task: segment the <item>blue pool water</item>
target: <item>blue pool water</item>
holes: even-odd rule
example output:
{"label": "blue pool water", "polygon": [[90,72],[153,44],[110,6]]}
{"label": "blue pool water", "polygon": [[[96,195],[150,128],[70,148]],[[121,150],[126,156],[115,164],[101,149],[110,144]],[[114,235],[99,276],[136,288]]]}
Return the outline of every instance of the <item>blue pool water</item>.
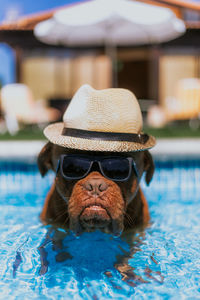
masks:
{"label": "blue pool water", "polygon": [[[0,162],[0,212],[1,216],[0,231],[0,299],[114,299],[200,299],[200,203],[200,160],[196,159],[191,160],[160,160],[156,161],[156,171],[150,187],[146,187],[142,181],[142,186],[149,204],[152,224],[144,232],[140,231],[136,233],[129,232],[126,237],[114,239],[109,235],[98,232],[94,233],[85,233],[78,240],[73,236],[46,226],[42,226],[38,218],[44,199],[53,179],[53,173],[42,179],[35,164],[31,163],[9,162]],[[62,249],[57,238],[61,235],[65,236]],[[41,269],[41,259],[44,265]]]}

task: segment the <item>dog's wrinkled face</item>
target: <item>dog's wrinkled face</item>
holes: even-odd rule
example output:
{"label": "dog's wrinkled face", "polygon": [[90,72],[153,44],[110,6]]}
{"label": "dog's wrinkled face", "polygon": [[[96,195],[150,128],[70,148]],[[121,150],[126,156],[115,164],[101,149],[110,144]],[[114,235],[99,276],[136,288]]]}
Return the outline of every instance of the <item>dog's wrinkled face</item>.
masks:
{"label": "dog's wrinkled face", "polygon": [[112,181],[104,178],[99,172],[95,171],[90,173],[87,177],[77,182],[74,186],[69,202],[68,208],[70,219],[70,225],[71,229],[75,232],[79,232],[83,230],[91,230],[100,229],[104,231],[110,231],[117,235],[122,231],[123,223],[123,217],[125,209],[125,204],[119,187]]}
{"label": "dog's wrinkled face", "polygon": [[[63,211],[69,218],[69,228],[77,235],[81,234],[84,231],[92,231],[97,229],[114,234],[116,236],[120,235],[124,227],[124,218],[128,206],[134,198],[139,188],[139,181],[133,169],[129,180],[122,182],[116,182],[104,177],[96,164],[87,176],[79,180],[67,180],[64,178],[59,170],[56,174],[55,183],[56,190],[63,202]],[[72,153],[77,154],[84,154],[84,151],[74,151],[48,143],[41,152],[38,158],[38,163],[41,174],[44,175],[50,169],[56,171],[60,155]],[[117,155],[128,157],[132,157],[136,164],[140,179],[144,171],[146,171],[146,182],[149,183],[153,174],[153,167],[151,157],[148,151],[141,151],[143,152],[125,153],[121,153]],[[103,156],[114,155],[113,153],[101,153],[87,152],[87,155],[99,155]]]}

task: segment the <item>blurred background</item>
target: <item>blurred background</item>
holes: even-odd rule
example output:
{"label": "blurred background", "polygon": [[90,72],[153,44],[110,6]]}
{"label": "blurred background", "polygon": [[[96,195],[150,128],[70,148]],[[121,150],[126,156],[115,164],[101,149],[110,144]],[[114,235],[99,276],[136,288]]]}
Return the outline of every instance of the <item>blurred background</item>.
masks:
{"label": "blurred background", "polygon": [[[59,12],[66,11],[73,8],[77,8],[92,2],[103,2],[103,0],[78,1],[74,0],[50,0],[36,1],[16,0],[0,1],[0,140],[19,139],[43,139],[42,129],[50,122],[60,121],[65,110],[75,92],[81,85],[86,83],[97,89],[113,87],[127,88],[134,92],[139,101],[144,119],[144,131],[159,137],[198,137],[200,133],[200,2],[196,0],[157,0],[127,1],[138,4],[149,5],[173,11],[173,17],[180,21],[173,26],[171,18],[162,26],[145,22],[151,14],[145,13],[138,14],[138,23],[136,27],[138,35],[134,37],[132,28],[128,37],[111,40],[109,35],[97,40],[98,27],[94,27],[93,36],[97,36],[94,41],[86,38],[92,24],[86,24],[85,34],[80,27],[74,32],[66,29],[68,17],[59,23]],[[108,34],[113,23],[105,24]],[[88,19],[92,15],[94,20],[95,14],[88,9]],[[80,13],[81,10],[70,10],[69,17],[73,13]],[[114,2],[109,0],[107,6],[112,6]],[[130,11],[128,18],[132,23],[132,16]],[[102,20],[97,20],[98,25],[104,24]],[[74,39],[67,40],[71,33]],[[119,20],[115,18],[115,26]],[[111,14],[107,19],[111,20]],[[81,33],[80,37],[77,32]]]}

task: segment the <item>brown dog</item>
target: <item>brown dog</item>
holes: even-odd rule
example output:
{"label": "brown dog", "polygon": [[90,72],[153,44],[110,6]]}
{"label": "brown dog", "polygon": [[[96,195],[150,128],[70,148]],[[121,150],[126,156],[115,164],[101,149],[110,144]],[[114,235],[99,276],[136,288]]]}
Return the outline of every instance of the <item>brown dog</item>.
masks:
{"label": "brown dog", "polygon": [[48,170],[52,170],[56,173],[55,180],[46,198],[42,212],[40,216],[41,220],[44,224],[54,224],[62,227],[71,229],[76,235],[80,235],[83,231],[91,231],[99,229],[105,232],[111,233],[115,236],[120,235],[124,229],[135,228],[139,225],[146,225],[149,220],[149,215],[148,206],[145,198],[139,185],[139,181],[143,173],[146,172],[145,178],[147,185],[151,181],[154,171],[154,165],[150,154],[148,150],[125,153],[117,153],[117,155],[128,157],[132,157],[136,165],[138,172],[138,179],[133,169],[129,180],[122,182],[116,182],[108,179],[103,176],[98,168],[94,168],[87,176],[79,180],[66,180],[62,175],[60,171],[56,172],[60,155],[72,153],[79,155],[86,154],[91,156],[102,155],[108,156],[116,155],[116,153],[110,153],[89,151],[71,150],[48,142],[41,151],[38,157],[38,164],[41,175],[44,176]]}

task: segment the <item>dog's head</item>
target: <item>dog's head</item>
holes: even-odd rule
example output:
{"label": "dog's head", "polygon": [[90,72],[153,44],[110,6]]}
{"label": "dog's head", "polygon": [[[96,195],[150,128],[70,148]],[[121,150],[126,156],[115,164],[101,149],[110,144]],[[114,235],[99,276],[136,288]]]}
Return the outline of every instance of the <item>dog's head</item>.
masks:
{"label": "dog's head", "polygon": [[[71,154],[82,155],[86,152],[74,150],[74,151],[55,145],[49,142],[44,147],[41,151],[38,157],[38,164],[41,175],[44,176],[50,168],[56,173],[55,182],[56,191],[59,195],[59,199],[62,199],[62,205],[55,202],[60,200],[54,199],[54,207],[62,206],[61,208],[62,214],[68,215],[69,219],[69,226],[72,231],[78,235],[83,231],[92,231],[96,229],[112,233],[117,236],[121,233],[124,227],[126,212],[131,204],[135,220],[139,210],[141,210],[141,203],[133,203],[139,187],[139,182],[143,172],[146,172],[145,179],[148,185],[154,173],[154,166],[151,155],[147,150],[129,153],[117,153],[122,157],[131,157],[133,160],[138,173],[132,171],[128,180],[122,182],[109,179],[104,176],[101,171],[98,164],[94,164],[87,176],[78,180],[72,179],[71,180],[64,178],[62,173],[58,165],[61,155],[66,154]],[[94,156],[111,156],[117,154],[111,153],[105,153],[87,152],[87,155]]]}

